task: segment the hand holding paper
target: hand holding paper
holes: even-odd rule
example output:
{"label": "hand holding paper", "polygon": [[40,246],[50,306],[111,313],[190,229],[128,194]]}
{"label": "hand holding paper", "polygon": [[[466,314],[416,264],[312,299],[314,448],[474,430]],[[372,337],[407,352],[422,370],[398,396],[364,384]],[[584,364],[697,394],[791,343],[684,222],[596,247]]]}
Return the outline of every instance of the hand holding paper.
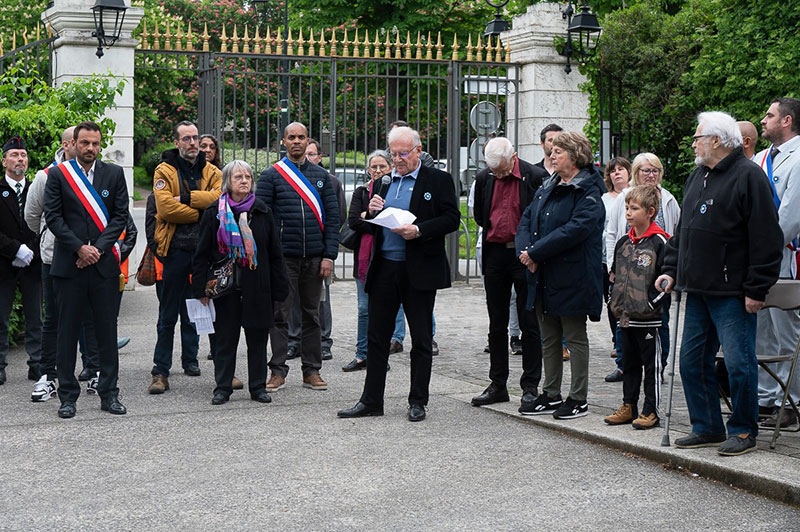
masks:
{"label": "hand holding paper", "polygon": [[416,216],[409,211],[393,207],[388,207],[374,218],[365,220],[370,223],[391,229],[395,229],[405,225],[411,224],[416,220]]}

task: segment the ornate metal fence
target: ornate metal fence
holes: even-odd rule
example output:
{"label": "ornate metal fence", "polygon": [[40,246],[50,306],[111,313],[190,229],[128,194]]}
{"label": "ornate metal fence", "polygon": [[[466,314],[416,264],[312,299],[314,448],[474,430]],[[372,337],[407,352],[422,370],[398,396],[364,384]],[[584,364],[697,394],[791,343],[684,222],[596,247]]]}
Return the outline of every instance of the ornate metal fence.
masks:
{"label": "ornate metal fence", "polygon": [[[37,25],[35,32],[29,35],[27,29],[18,36],[15,32],[9,36],[0,34],[0,75],[13,67],[17,67],[23,75],[34,75],[50,84],[51,80],[50,64],[51,56],[51,43],[55,40],[55,36],[42,37],[41,25]],[[36,37],[31,42],[30,37]],[[7,52],[5,47],[9,47]]]}

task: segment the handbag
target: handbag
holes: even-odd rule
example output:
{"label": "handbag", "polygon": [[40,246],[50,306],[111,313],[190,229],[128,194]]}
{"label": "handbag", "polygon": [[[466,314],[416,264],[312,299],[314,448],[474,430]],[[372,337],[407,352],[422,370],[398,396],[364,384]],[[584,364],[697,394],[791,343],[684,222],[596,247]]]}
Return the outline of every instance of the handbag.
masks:
{"label": "handbag", "polygon": [[345,223],[342,227],[339,233],[339,243],[344,247],[350,250],[355,250],[358,244],[361,235],[357,232],[350,228],[349,224]]}
{"label": "handbag", "polygon": [[138,284],[145,286],[150,286],[154,285],[157,279],[154,254],[149,246],[147,246],[138,267],[136,277]]}
{"label": "handbag", "polygon": [[237,271],[235,259],[231,257],[227,257],[216,263],[212,271],[212,278],[206,282],[205,294],[212,299],[215,299],[233,292],[237,287]]}

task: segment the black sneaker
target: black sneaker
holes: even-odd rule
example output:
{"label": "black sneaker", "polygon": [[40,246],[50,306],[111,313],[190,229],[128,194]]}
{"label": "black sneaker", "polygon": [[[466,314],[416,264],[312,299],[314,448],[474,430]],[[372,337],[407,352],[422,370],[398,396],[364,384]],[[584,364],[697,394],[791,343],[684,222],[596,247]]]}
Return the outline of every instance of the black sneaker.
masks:
{"label": "black sneaker", "polygon": [[554,419],[572,419],[588,415],[588,405],[585,401],[581,402],[568,397],[568,398],[553,414]]}
{"label": "black sneaker", "polygon": [[532,403],[523,403],[518,410],[522,415],[541,415],[554,413],[558,408],[562,406],[563,402],[562,398],[560,394],[554,398],[549,397],[544,391]]}
{"label": "black sneaker", "polygon": [[735,435],[728,438],[718,449],[718,454],[724,456],[736,456],[751,452],[756,451],[756,438],[750,435],[744,438]]}
{"label": "black sneaker", "polygon": [[510,347],[512,355],[522,355],[522,344],[519,336],[512,335],[510,338]]}

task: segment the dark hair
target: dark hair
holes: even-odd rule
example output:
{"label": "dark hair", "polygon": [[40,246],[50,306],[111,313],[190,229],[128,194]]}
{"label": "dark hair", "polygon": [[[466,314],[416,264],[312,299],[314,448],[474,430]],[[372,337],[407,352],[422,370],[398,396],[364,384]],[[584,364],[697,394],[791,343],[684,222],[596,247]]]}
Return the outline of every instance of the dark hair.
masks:
{"label": "dark hair", "polygon": [[390,131],[396,127],[410,127],[408,123],[408,122],[401,120],[397,120],[392,122],[389,124],[389,131]]}
{"label": "dark hair", "polygon": [[186,120],[184,120],[175,125],[173,129],[173,136],[174,140],[179,140],[178,128],[181,127],[188,126],[192,126],[196,127],[196,124],[190,121]]}
{"label": "dark hair", "polygon": [[778,108],[782,117],[789,115],[792,119],[792,131],[795,133],[800,133],[800,100],[789,97],[775,98],[772,103],[778,103]]}
{"label": "dark hair", "polygon": [[313,144],[317,150],[318,154],[322,156],[322,147],[320,143],[320,142],[313,138],[309,138],[308,143],[309,145]]}
{"label": "dark hair", "polygon": [[614,184],[611,178],[611,174],[617,166],[620,166],[627,170],[629,182],[632,176],[631,164],[625,157],[614,157],[607,164],[604,171],[604,182],[608,192],[614,192]]}
{"label": "dark hair", "polygon": [[202,134],[199,139],[199,144],[205,139],[209,139],[213,142],[215,153],[215,157],[211,160],[206,160],[211,164],[221,169],[222,169],[221,156],[219,147],[219,143],[217,139],[214,135],[208,134]]}
{"label": "dark hair", "polygon": [[99,132],[102,140],[102,132],[98,124],[94,122],[90,121],[85,121],[78,124],[74,129],[73,138],[77,141],[79,133],[82,130],[92,131]]}
{"label": "dark hair", "polygon": [[577,168],[582,169],[591,166],[593,162],[593,156],[590,142],[586,136],[579,132],[568,131],[570,132],[563,132],[554,138],[553,145],[561,148],[566,151],[569,157]]}
{"label": "dark hair", "polygon": [[540,135],[540,140],[543,145],[546,138],[546,133],[553,131],[559,132],[564,131],[562,127],[556,124],[552,123],[546,126],[541,130]]}

